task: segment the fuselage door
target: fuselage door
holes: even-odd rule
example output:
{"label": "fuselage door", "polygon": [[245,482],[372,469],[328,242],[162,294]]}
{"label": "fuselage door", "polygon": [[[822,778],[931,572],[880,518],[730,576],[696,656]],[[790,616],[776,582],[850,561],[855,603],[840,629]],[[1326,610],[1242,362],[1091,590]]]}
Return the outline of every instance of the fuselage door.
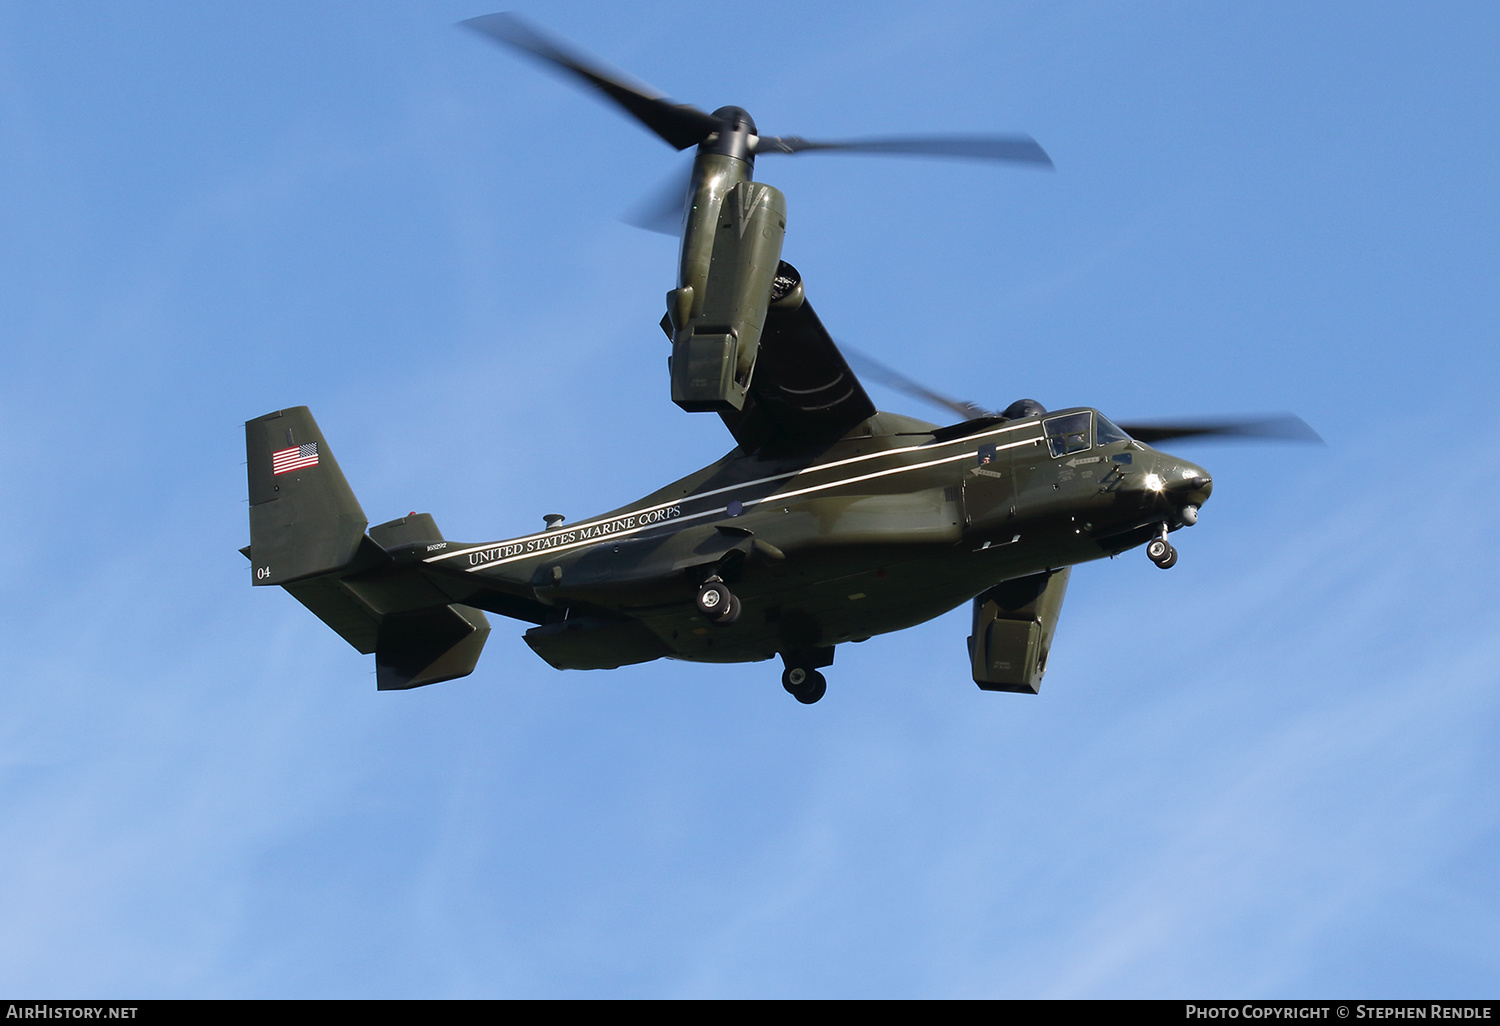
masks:
{"label": "fuselage door", "polygon": [[998,452],[994,443],[979,446],[975,462],[966,471],[963,482],[963,500],[965,525],[994,524],[1003,521],[1010,515],[1015,498],[1014,477],[1010,461]]}

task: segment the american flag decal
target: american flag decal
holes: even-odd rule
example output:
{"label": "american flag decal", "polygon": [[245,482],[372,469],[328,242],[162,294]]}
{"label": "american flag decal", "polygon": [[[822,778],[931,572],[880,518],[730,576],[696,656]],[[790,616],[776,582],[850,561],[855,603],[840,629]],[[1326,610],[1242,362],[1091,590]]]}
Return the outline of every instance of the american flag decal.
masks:
{"label": "american flag decal", "polygon": [[318,443],[313,442],[276,451],[272,455],[272,468],[274,476],[318,465]]}

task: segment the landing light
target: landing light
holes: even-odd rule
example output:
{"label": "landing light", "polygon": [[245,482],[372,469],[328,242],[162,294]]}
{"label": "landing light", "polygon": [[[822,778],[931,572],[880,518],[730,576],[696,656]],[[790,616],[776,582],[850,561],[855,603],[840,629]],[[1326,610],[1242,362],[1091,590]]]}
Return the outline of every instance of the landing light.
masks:
{"label": "landing light", "polygon": [[1148,473],[1144,480],[1145,487],[1149,490],[1156,492],[1163,492],[1164,484],[1163,480],[1157,473]]}

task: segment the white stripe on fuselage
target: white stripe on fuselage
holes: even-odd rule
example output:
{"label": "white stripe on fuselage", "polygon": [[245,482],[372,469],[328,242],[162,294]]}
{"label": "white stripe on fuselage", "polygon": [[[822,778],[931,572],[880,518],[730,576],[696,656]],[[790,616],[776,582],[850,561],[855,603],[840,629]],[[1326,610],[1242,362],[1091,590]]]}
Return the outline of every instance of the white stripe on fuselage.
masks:
{"label": "white stripe on fuselage", "polygon": [[[742,509],[747,510],[764,503],[775,503],[806,495],[969,458],[973,453],[975,440],[1038,425],[1034,422],[997,428],[944,443],[927,443],[870,453],[726,486],[655,505],[594,518],[572,526],[570,530],[580,530],[596,524],[632,517],[637,517],[728,492],[740,492],[764,484],[799,477],[871,460],[957,444],[965,446],[962,452],[932,460],[868,473],[743,502]],[[655,522],[493,560],[467,568],[468,573],[548,553],[558,552],[620,538],[662,526],[664,521]],[[556,536],[553,532],[545,532],[474,546],[426,558],[424,562],[432,563],[487,550],[519,545]],[[669,521],[673,526],[727,513],[727,506],[676,517]],[[1043,436],[1039,434],[997,446],[997,452],[1039,441]]]}

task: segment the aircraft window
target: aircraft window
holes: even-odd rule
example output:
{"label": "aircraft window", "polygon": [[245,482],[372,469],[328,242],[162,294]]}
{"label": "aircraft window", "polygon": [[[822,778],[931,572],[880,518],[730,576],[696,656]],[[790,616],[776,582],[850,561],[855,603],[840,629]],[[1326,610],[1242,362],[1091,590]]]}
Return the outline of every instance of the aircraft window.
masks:
{"label": "aircraft window", "polygon": [[1096,443],[1102,446],[1114,442],[1127,442],[1131,439],[1125,432],[1100,413],[1096,419]]}
{"label": "aircraft window", "polygon": [[978,465],[982,467],[990,466],[996,461],[997,451],[996,446],[992,444],[988,444],[980,447],[978,451]]}
{"label": "aircraft window", "polygon": [[1090,413],[1085,412],[1053,418],[1043,422],[1050,452],[1053,457],[1086,450],[1090,447],[1089,434]]}

